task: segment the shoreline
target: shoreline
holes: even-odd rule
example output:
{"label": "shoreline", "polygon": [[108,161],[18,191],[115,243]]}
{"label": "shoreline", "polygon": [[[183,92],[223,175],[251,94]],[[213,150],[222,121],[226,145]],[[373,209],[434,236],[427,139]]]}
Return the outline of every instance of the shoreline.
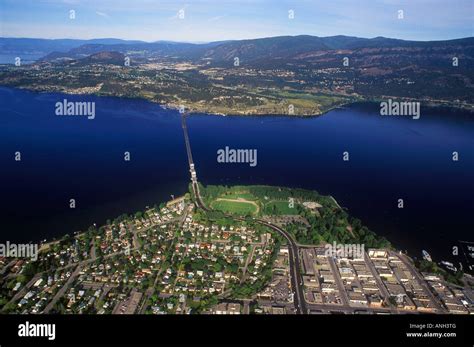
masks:
{"label": "shoreline", "polygon": [[[226,117],[260,117],[264,118],[271,117],[285,117],[299,119],[316,118],[327,114],[332,111],[360,104],[377,104],[388,99],[391,99],[424,103],[423,109],[436,109],[443,108],[461,112],[466,112],[474,116],[474,104],[463,104],[453,101],[436,101],[405,97],[389,96],[383,97],[366,98],[360,95],[358,100],[353,100],[329,107],[329,108],[318,113],[310,114],[295,114],[248,112],[240,113],[230,110],[226,113],[219,111],[207,110],[187,109],[185,112],[189,115],[208,115]],[[99,92],[89,93],[73,93],[61,90],[46,90],[36,89],[26,86],[20,86],[0,85],[0,88],[8,88],[15,89],[37,93],[58,93],[66,95],[82,95],[100,97],[108,97],[131,100],[137,100],[146,101],[157,105],[163,109],[173,110],[179,112],[179,107],[174,104],[162,104],[146,97],[121,95],[104,94]]]}
{"label": "shoreline", "polygon": [[[67,94],[62,92],[40,91],[33,90],[26,88],[20,88],[5,86],[0,86],[4,91],[4,95],[8,97],[8,93],[14,93],[15,91],[28,93],[30,96],[38,95],[38,93],[47,93],[52,94],[52,98],[58,97],[63,94]],[[99,97],[98,98],[104,97],[108,98],[112,98],[116,100],[124,100],[134,102],[134,100],[146,106],[144,107],[149,107],[152,109],[157,105],[161,105],[157,103],[143,98],[134,98],[111,96],[105,96],[93,94],[89,94]],[[281,119],[287,119],[290,123],[289,115],[266,115],[262,116],[254,115],[249,115],[253,118],[248,120],[248,125],[254,124],[253,119],[258,120],[257,117],[263,117],[266,119],[272,118],[281,117]],[[52,242],[56,242],[62,238],[66,234],[63,232],[61,232],[56,235],[51,235],[56,239],[48,239],[46,243]],[[77,229],[75,226],[70,233],[69,231],[68,234],[72,237],[77,234]],[[312,119],[317,118],[312,116],[290,116],[293,118],[307,118]],[[352,106],[357,103],[353,103],[346,106],[339,106],[339,108],[345,108],[348,110],[350,110]],[[176,111],[169,110],[169,116],[179,115]],[[326,190],[326,195],[330,195],[332,193],[336,193],[336,197],[338,195],[335,191]],[[105,221],[108,217],[112,216],[113,217],[118,215],[109,214],[101,219]],[[418,258],[419,258],[420,254],[415,251],[410,253]],[[44,235],[43,237],[38,237],[37,241],[39,244],[41,240],[45,239]],[[378,229],[381,230],[380,235],[382,235],[385,233],[383,229]],[[407,247],[399,244],[400,247],[405,250]],[[451,118],[448,113],[445,118],[447,119]],[[444,253],[438,259],[444,259]],[[130,208],[128,212],[135,210],[134,208]],[[100,223],[100,219],[94,219],[94,221],[98,221]],[[26,97],[26,93],[22,98],[20,95],[20,99]],[[426,248],[432,253],[433,253],[430,248]],[[363,102],[361,104],[370,103],[370,102]],[[342,208],[342,207],[336,200],[337,204]],[[217,184],[220,182],[213,181]],[[201,114],[192,114],[195,115],[201,115]],[[207,114],[202,114],[204,117]],[[217,117],[217,114],[212,116]],[[215,118],[216,122],[219,119]],[[351,206],[350,203],[346,206]],[[251,184],[253,182],[246,182]],[[291,184],[287,185],[288,186],[292,186]],[[235,116],[230,117],[236,117],[240,115]],[[286,183],[291,183],[290,181]],[[374,101],[371,102],[374,103]],[[376,115],[373,116],[376,117]],[[84,230],[84,228],[81,229]]]}

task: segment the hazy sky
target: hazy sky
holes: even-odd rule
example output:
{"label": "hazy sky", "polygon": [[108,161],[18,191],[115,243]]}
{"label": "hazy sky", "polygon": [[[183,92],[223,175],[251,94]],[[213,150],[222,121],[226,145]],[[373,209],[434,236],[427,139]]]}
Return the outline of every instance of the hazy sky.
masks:
{"label": "hazy sky", "polygon": [[[220,40],[306,34],[319,36],[344,35],[367,37],[381,36],[419,40],[438,40],[474,36],[474,0],[234,0],[191,0],[184,2],[176,0],[0,0],[0,36],[7,37],[74,38],[88,39],[109,37],[150,41],[165,40],[200,42]],[[403,10],[404,19],[398,19],[399,10]],[[70,10],[75,11],[75,19],[70,19]],[[289,10],[294,10],[294,19],[289,18]],[[180,18],[180,10],[184,10],[184,18]]]}

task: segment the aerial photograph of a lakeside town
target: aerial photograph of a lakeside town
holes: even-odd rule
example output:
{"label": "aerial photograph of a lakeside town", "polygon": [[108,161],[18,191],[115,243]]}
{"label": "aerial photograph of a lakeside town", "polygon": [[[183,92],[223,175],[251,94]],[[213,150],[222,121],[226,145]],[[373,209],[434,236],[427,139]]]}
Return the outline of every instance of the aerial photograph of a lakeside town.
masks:
{"label": "aerial photograph of a lakeside town", "polygon": [[[474,314],[474,245],[472,217],[474,198],[474,1],[368,1],[223,1],[199,0],[180,3],[173,1],[4,0],[0,5],[0,177],[1,181],[0,278],[0,321],[9,317],[71,316],[260,315],[351,316],[354,321],[363,316],[464,317]],[[459,326],[410,326],[403,330],[403,338],[438,338],[444,342],[462,335]],[[55,327],[22,320],[14,336],[55,341]]]}

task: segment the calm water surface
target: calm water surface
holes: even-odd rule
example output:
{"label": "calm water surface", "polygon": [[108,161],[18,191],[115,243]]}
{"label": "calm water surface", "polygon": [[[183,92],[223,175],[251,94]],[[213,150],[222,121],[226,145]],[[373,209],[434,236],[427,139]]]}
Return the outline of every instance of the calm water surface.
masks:
{"label": "calm water surface", "polygon": [[[473,241],[474,183],[474,118],[472,114],[442,109],[423,110],[419,120],[403,117],[381,117],[377,105],[360,104],[330,112],[322,117],[293,119],[279,116],[257,117],[224,117],[195,114],[188,119],[188,127],[199,180],[204,184],[267,184],[314,189],[324,194],[331,194],[353,215],[359,218],[374,231],[385,236],[397,246],[417,256],[423,248],[439,259],[448,257],[451,248],[457,240]],[[0,150],[1,224],[0,239],[20,241],[41,240],[84,229],[93,223],[100,224],[123,213],[131,213],[185,192],[189,181],[186,155],[179,114],[142,100],[32,92],[0,87]],[[54,114],[54,103],[64,100],[95,101],[96,116],[93,121],[82,117],[61,117]],[[258,149],[258,165],[252,168],[247,164],[218,164],[216,151],[224,147]],[[68,204],[71,198],[76,199],[77,209],[71,210]],[[126,163],[123,159],[125,150],[131,152],[131,161]],[[22,162],[14,162],[15,151],[21,151]],[[459,151],[459,162],[452,162],[452,151]],[[404,198],[405,209],[397,209],[398,198]],[[342,160],[344,150],[350,153],[349,163]]]}

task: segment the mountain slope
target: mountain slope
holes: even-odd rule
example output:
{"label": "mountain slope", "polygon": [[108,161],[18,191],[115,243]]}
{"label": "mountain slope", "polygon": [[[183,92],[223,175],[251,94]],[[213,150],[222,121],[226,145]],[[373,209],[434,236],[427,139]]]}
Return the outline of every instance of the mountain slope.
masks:
{"label": "mountain slope", "polygon": [[[71,42],[67,40],[55,43],[60,49],[45,56],[43,60],[50,61],[60,58],[80,59],[92,54],[104,51],[114,51],[140,58],[172,58],[178,60],[186,60],[196,62],[205,61],[218,66],[233,64],[235,58],[239,58],[239,63],[257,67],[268,66],[297,62],[317,56],[330,55],[339,59],[339,55],[376,54],[384,55],[391,54],[399,55],[401,59],[397,65],[404,65],[406,61],[417,55],[422,59],[437,57],[456,56],[460,55],[469,60],[474,56],[474,38],[438,41],[411,41],[378,37],[370,39],[345,36],[320,37],[305,35],[298,36],[285,36],[244,40],[238,40],[201,44],[166,42],[161,41],[152,43],[131,41],[117,42],[109,41],[100,43],[100,40],[90,40],[86,43],[78,45],[79,42]],[[389,65],[395,61],[387,56]],[[64,49],[69,45],[76,45],[68,50]],[[52,42],[46,45],[49,50],[52,46]]]}
{"label": "mountain slope", "polygon": [[[319,114],[337,106],[360,100],[383,100],[394,98],[423,101],[423,105],[447,105],[473,110],[474,100],[474,38],[428,42],[408,41],[378,37],[370,39],[345,36],[317,37],[302,35],[198,44],[169,42],[87,43],[63,52],[51,53],[40,62],[28,66],[0,65],[0,84],[49,91],[64,91],[70,93],[97,93],[103,95],[142,97],[173,108],[182,105],[193,111],[231,114],[287,114],[291,108],[292,114],[305,115]],[[131,65],[125,64],[125,57],[130,57]],[[234,65],[235,58],[239,58],[239,65]]]}

